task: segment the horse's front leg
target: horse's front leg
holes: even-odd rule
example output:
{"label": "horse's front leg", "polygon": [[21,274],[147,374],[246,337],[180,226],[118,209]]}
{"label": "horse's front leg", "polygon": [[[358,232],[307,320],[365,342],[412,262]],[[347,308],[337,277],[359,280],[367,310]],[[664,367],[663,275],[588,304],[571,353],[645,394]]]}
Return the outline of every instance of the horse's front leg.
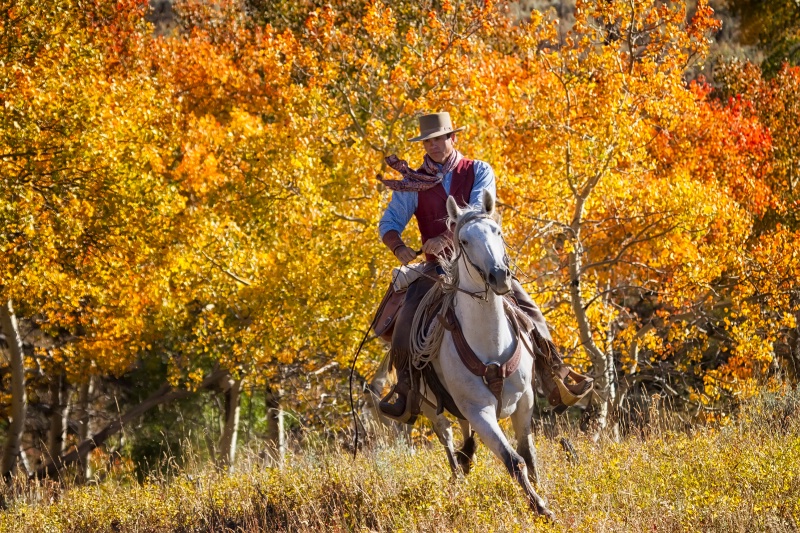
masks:
{"label": "horse's front leg", "polygon": [[493,402],[484,408],[463,409],[459,406],[482,440],[503,463],[509,473],[522,488],[526,495],[530,506],[536,513],[544,516],[554,521],[554,515],[547,505],[544,499],[536,493],[529,479],[526,460],[511,447],[498,423],[495,412],[495,404]]}
{"label": "horse's front leg", "polygon": [[540,477],[536,457],[536,451],[532,433],[532,424],[531,424],[533,409],[533,392],[529,389],[528,394],[524,394],[518,403],[515,411],[511,415],[511,419],[517,441],[517,452],[524,460],[527,466],[530,480],[534,485],[538,485]]}

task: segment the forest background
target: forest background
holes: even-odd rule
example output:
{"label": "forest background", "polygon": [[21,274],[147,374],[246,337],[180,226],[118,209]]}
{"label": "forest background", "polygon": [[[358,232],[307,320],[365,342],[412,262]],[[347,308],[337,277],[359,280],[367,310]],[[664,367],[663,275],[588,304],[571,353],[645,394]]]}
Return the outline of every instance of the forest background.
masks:
{"label": "forest background", "polygon": [[[654,401],[689,426],[731,423],[741,406],[756,395],[792,389],[800,378],[798,207],[800,8],[793,0],[694,2],[405,2],[347,0],[285,3],[262,0],[202,2],[16,0],[0,8],[0,169],[0,326],[0,423],[3,477],[52,477],[69,470],[80,480],[116,469],[143,476],[170,451],[189,446],[226,469],[233,464],[237,448],[266,444],[266,458],[279,462],[287,446],[351,440],[350,366],[396,263],[378,240],[376,225],[390,195],[375,179],[389,153],[420,161],[420,148],[405,141],[415,132],[418,113],[447,109],[466,130],[459,138],[459,150],[494,166],[506,240],[519,277],[540,305],[568,362],[593,375],[599,390],[585,410],[568,413],[590,436],[619,435],[647,422]],[[370,337],[355,367],[357,393],[379,368],[386,348]]]}

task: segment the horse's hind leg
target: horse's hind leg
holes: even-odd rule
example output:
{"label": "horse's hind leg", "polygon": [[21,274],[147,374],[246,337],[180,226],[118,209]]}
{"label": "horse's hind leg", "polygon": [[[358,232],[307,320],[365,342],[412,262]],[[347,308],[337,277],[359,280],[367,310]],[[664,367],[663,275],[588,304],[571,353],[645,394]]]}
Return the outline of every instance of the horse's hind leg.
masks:
{"label": "horse's hind leg", "polygon": [[450,421],[442,414],[436,414],[436,408],[431,406],[427,402],[423,402],[422,407],[422,412],[432,423],[434,432],[445,449],[448,462],[453,478],[457,478],[461,472],[459,465],[460,459],[457,461],[454,445],[452,429]]}
{"label": "horse's hind leg", "polygon": [[[547,506],[543,498],[536,493],[528,477],[526,460],[511,447],[497,421],[493,404],[475,413],[476,416],[469,416],[470,421],[476,431],[483,441],[502,462],[510,474],[524,490],[531,508],[538,514],[543,515],[552,520],[554,519],[554,515]],[[462,413],[466,410],[461,409]]]}
{"label": "horse's hind leg", "polygon": [[475,438],[475,433],[472,429],[468,421],[461,419],[459,422],[462,434],[462,446],[456,453],[457,459],[463,473],[466,475],[470,472],[477,446],[477,442]]}
{"label": "horse's hind leg", "polygon": [[517,441],[517,452],[524,460],[528,468],[529,479],[538,486],[539,480],[539,473],[536,458],[536,451],[533,439],[531,420],[533,400],[526,395],[521,398],[516,410],[511,416],[512,423]]}

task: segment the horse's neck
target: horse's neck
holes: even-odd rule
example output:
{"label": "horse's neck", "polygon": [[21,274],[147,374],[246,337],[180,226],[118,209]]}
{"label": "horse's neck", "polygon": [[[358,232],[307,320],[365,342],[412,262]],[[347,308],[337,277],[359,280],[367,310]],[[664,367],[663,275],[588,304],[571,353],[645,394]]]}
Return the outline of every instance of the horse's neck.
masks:
{"label": "horse's neck", "polygon": [[[515,342],[514,333],[506,317],[502,297],[489,290],[485,300],[475,298],[460,291],[455,294],[455,313],[465,338],[472,349],[485,363],[491,360],[497,360],[504,355],[511,356]],[[483,293],[486,287],[471,280],[465,266],[460,266],[460,279],[459,288],[474,293]]]}

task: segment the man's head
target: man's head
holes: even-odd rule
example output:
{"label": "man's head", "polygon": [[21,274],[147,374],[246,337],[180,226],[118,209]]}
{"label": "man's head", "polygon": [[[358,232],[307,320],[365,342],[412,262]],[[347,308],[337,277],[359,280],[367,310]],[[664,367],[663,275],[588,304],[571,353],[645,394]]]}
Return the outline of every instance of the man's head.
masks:
{"label": "man's head", "polygon": [[427,155],[437,163],[442,163],[446,161],[448,157],[452,154],[456,140],[456,133],[449,133],[447,134],[426,139],[422,141],[423,148],[425,149]]}
{"label": "man's head", "polygon": [[445,161],[453,151],[456,138],[455,133],[464,129],[464,127],[457,128],[453,128],[452,121],[448,112],[439,112],[419,116],[420,134],[408,140],[412,142],[422,142],[427,154],[435,161],[440,163]]}

